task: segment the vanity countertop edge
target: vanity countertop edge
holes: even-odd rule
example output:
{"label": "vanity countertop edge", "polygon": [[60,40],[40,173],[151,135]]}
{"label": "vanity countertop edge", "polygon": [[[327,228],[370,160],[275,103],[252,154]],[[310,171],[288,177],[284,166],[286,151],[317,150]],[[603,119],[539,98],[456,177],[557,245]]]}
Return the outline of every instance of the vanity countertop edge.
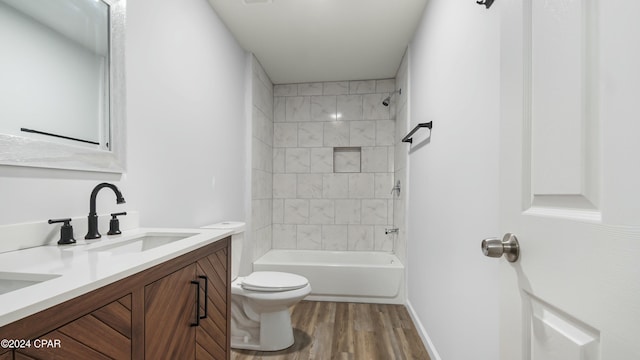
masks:
{"label": "vanity countertop edge", "polygon": [[[84,244],[65,246],[49,245],[8,252],[0,253],[0,274],[5,273],[35,274],[58,275],[58,277],[0,295],[0,327],[8,324],[97,289],[223,239],[231,235],[233,231],[214,229],[163,228],[138,228],[128,230],[117,236],[106,236],[100,240]],[[113,254],[107,251],[87,251],[93,247],[108,245],[126,241],[142,234],[155,232],[162,233],[172,232],[191,235],[183,239],[141,252],[126,254]]]}

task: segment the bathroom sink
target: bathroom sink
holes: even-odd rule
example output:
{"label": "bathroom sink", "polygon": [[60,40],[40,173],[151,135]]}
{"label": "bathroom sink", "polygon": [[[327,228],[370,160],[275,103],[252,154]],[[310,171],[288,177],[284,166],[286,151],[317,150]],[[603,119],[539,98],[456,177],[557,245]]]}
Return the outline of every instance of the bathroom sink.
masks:
{"label": "bathroom sink", "polygon": [[142,252],[175,242],[198,234],[195,233],[148,233],[126,240],[115,243],[107,244],[87,249],[87,251],[94,252],[108,252],[114,254],[120,254],[137,253]]}
{"label": "bathroom sink", "polygon": [[4,272],[0,272],[0,295],[33,285],[49,280],[59,277],[61,275],[51,274],[40,274],[20,273]]}

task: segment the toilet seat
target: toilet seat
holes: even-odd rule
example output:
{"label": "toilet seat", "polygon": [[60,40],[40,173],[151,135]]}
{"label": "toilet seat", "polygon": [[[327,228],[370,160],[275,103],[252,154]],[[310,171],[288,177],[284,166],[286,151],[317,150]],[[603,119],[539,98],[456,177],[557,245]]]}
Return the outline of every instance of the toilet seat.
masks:
{"label": "toilet seat", "polygon": [[257,272],[254,272],[243,279],[240,285],[245,290],[265,292],[278,292],[294,290],[303,288],[308,285],[308,280],[301,276],[289,273],[268,271],[261,271]]}

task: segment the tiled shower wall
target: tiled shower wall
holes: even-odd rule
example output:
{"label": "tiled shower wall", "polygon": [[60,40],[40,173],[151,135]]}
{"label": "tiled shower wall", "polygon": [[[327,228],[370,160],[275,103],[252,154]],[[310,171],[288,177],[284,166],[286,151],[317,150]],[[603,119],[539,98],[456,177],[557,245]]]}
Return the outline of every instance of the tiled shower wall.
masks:
{"label": "tiled shower wall", "polygon": [[393,100],[396,112],[395,143],[394,178],[394,183],[400,180],[400,194],[394,196],[394,210],[393,214],[395,227],[399,229],[396,236],[395,247],[395,252],[402,262],[406,264],[407,223],[406,210],[407,206],[408,172],[407,164],[408,160],[409,144],[400,141],[409,132],[409,117],[408,108],[409,90],[408,78],[409,74],[408,59],[406,52],[396,75],[396,87],[402,90],[401,94],[397,94]]}
{"label": "tiled shower wall", "polygon": [[393,225],[393,207],[391,192],[394,177],[395,109],[393,103],[388,107],[382,105],[382,100],[395,90],[396,83],[394,79],[274,85],[273,190],[273,248],[345,250],[372,250],[393,251],[393,238],[385,234],[385,228]]}
{"label": "tiled shower wall", "polygon": [[253,245],[253,259],[255,260],[271,249],[272,243],[272,182],[273,168],[272,164],[273,134],[273,85],[266,73],[255,57],[252,56],[252,141],[251,145],[252,151],[251,161],[252,169],[252,210],[251,221]]}

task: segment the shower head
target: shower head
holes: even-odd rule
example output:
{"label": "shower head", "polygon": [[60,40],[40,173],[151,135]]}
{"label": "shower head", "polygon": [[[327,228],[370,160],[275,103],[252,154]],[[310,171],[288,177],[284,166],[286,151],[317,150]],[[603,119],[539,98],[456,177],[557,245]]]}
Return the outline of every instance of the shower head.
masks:
{"label": "shower head", "polygon": [[382,101],[382,104],[385,106],[389,106],[390,101],[392,96],[397,92],[397,93],[401,94],[401,89],[400,89],[393,91],[391,94]]}

